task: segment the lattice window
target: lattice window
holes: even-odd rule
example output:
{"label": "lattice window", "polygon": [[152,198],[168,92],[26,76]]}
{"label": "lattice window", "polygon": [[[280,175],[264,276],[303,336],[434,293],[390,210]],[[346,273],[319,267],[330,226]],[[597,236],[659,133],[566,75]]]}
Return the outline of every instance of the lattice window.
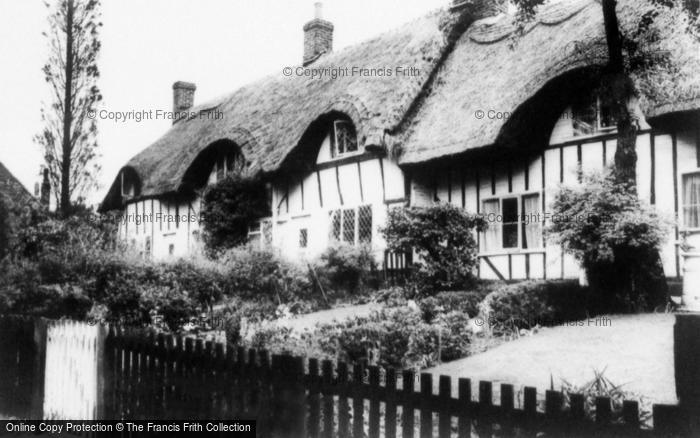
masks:
{"label": "lattice window", "polygon": [[343,211],[343,230],[342,234],[344,242],[352,244],[356,243],[355,242],[355,237],[356,213],[354,209],[347,209]]}
{"label": "lattice window", "polygon": [[350,121],[339,120],[334,122],[334,133],[333,137],[334,143],[334,155],[337,156],[349,153],[356,152],[358,148],[357,134],[353,125]]}
{"label": "lattice window", "polygon": [[308,244],[308,230],[305,228],[299,230],[299,247],[302,248],[307,248]]}
{"label": "lattice window", "polygon": [[330,212],[330,237],[332,240],[339,241],[341,236],[341,210],[334,210]]}
{"label": "lattice window", "polygon": [[372,218],[372,210],[371,206],[367,205],[358,208],[358,243],[370,243],[372,240],[372,227],[373,223]]}
{"label": "lattice window", "polygon": [[354,208],[335,210],[329,212],[330,225],[329,234],[330,239],[336,241],[342,241],[353,245],[365,243],[371,243],[372,237],[372,229],[373,223],[371,206],[367,205]]}

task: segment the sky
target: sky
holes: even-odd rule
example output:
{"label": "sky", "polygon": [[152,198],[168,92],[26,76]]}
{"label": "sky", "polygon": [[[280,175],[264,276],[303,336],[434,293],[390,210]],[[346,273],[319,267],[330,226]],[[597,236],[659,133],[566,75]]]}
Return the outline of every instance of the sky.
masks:
{"label": "sky", "polygon": [[[101,54],[98,63],[101,74],[98,84],[104,98],[100,108],[109,111],[172,110],[172,82],[182,80],[196,83],[195,105],[217,98],[261,77],[280,72],[286,66],[301,64],[303,48],[303,25],[314,16],[314,0],[102,0]],[[0,160],[33,194],[42,161],[42,152],[32,139],[41,130],[40,107],[50,94],[41,70],[47,58],[47,41],[41,34],[48,29],[48,11],[41,0],[0,0]],[[323,16],[334,24],[334,51],[359,43],[448,4],[450,0],[325,0],[323,4]],[[172,124],[167,120],[118,121],[98,119],[99,164],[102,168],[98,183],[100,187],[88,196],[88,203],[98,203],[121,167],[133,156],[161,136]]]}

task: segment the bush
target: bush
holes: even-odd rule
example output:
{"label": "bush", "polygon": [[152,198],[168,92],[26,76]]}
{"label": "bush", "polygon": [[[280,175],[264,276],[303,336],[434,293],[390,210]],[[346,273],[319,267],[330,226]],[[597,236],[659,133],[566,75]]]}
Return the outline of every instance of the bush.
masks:
{"label": "bush", "polygon": [[372,298],[375,302],[384,304],[387,307],[396,307],[405,306],[409,297],[405,289],[401,287],[390,287],[392,288],[378,290],[372,294]]}
{"label": "bush", "polygon": [[213,185],[208,187],[204,194],[201,215],[203,219],[203,239],[209,254],[215,254],[222,250],[233,248],[246,242],[249,224],[262,217],[269,216],[270,208],[266,187],[263,181],[258,177],[248,178],[237,175],[231,175]]}
{"label": "bush", "polygon": [[589,284],[599,295],[599,300],[605,302],[611,310],[626,310],[649,309],[665,302],[667,289],[660,262],[659,253],[669,227],[653,209],[640,201],[634,188],[618,183],[612,174],[604,175],[593,174],[585,176],[585,182],[578,188],[563,187],[556,195],[553,204],[554,216],[547,230],[551,239],[560,244],[579,261],[587,273]]}
{"label": "bush", "polygon": [[388,248],[393,251],[406,253],[415,251],[419,257],[414,264],[414,273],[417,287],[428,291],[462,289],[474,283],[473,271],[477,261],[477,244],[474,231],[481,231],[486,226],[486,222],[482,217],[468,214],[464,210],[448,204],[440,204],[429,207],[396,208],[389,210],[386,227],[381,230],[387,241]]}
{"label": "bush", "polygon": [[467,316],[460,312],[453,312],[443,316],[433,325],[425,323],[421,318],[420,313],[404,308],[378,311],[367,317],[357,318],[339,323],[320,326],[315,334],[319,341],[321,349],[327,355],[349,362],[366,362],[394,368],[428,367],[438,362],[438,356],[442,360],[452,360],[467,355],[471,333]]}
{"label": "bush", "polygon": [[68,317],[76,319],[83,319],[92,305],[91,300],[81,287],[77,285],[67,284],[42,285],[40,273],[37,263],[26,260],[14,261],[4,260],[0,268],[0,275],[4,283],[0,285],[0,313],[10,313],[55,318]]}
{"label": "bush", "polygon": [[468,316],[458,311],[453,311],[448,313],[439,315],[436,319],[434,324],[424,324],[417,327],[410,336],[407,354],[408,363],[418,368],[430,367],[441,361],[449,361],[464,357],[468,355],[471,338],[472,334]]}
{"label": "bush", "polygon": [[314,266],[314,270],[325,291],[355,294],[366,291],[373,279],[373,275],[376,271],[376,262],[370,246],[366,245],[355,246],[344,243],[338,243],[328,247],[320,256]]}
{"label": "bush", "polygon": [[440,292],[434,296],[441,308],[448,310],[458,310],[472,317],[476,317],[479,313],[479,307],[484,298],[492,291],[492,286],[488,285],[479,285],[481,286],[469,291],[448,291]]}
{"label": "bush", "polygon": [[297,265],[283,259],[270,250],[263,250],[247,247],[241,247],[232,249],[223,254],[220,261],[227,268],[225,290],[228,296],[238,296],[244,298],[258,298],[262,296],[275,301],[279,304],[289,302],[299,298],[307,297],[312,293],[312,288],[307,271]]}
{"label": "bush", "polygon": [[504,335],[517,334],[519,330],[524,329],[528,330],[538,326],[554,326],[570,321],[580,320],[589,316],[590,309],[587,289],[579,286],[577,281],[527,281],[503,286],[486,295],[480,306],[480,314],[495,335]]}

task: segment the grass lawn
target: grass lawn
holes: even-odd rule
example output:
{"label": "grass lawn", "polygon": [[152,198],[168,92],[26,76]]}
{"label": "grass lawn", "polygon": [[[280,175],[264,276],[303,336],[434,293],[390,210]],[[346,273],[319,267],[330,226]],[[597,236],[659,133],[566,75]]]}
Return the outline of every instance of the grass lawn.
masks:
{"label": "grass lawn", "polygon": [[596,325],[594,321],[583,321],[583,326],[560,326],[543,329],[535,335],[503,344],[483,353],[425,370],[436,375],[446,375],[471,378],[475,391],[479,380],[494,381],[494,393],[501,382],[516,385],[516,390],[522,386],[534,386],[541,393],[550,388],[550,376],[554,379],[555,390],[560,390],[562,378],[579,387],[593,378],[593,369],[605,370],[605,376],[616,385],[624,385],[623,388],[647,399],[653,403],[676,403],[673,352],[673,326],[675,319],[674,314],[644,314],[640,315],[609,315],[608,326]]}

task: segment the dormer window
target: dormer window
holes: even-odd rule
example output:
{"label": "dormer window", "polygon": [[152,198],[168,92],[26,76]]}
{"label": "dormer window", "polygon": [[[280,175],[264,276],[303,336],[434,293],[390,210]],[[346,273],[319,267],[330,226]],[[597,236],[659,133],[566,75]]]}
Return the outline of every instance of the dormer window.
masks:
{"label": "dormer window", "polygon": [[353,125],[350,121],[342,120],[336,120],[333,124],[333,132],[331,136],[333,143],[332,148],[334,157],[337,157],[358,152],[358,145],[357,134]]}
{"label": "dormer window", "polygon": [[616,121],[613,116],[612,109],[610,105],[603,103],[599,96],[595,95],[591,95],[588,99],[583,99],[572,106],[572,111],[573,133],[575,137],[595,135],[599,133],[610,132],[616,128]]}
{"label": "dormer window", "polygon": [[242,155],[234,152],[227,152],[229,153],[222,154],[217,157],[211,172],[209,182],[211,184],[223,180],[227,175],[240,174],[245,167],[246,163]]}
{"label": "dormer window", "polygon": [[121,193],[122,197],[126,198],[131,197],[135,195],[134,191],[134,187],[133,185],[125,175],[122,171],[120,177],[121,189]]}

